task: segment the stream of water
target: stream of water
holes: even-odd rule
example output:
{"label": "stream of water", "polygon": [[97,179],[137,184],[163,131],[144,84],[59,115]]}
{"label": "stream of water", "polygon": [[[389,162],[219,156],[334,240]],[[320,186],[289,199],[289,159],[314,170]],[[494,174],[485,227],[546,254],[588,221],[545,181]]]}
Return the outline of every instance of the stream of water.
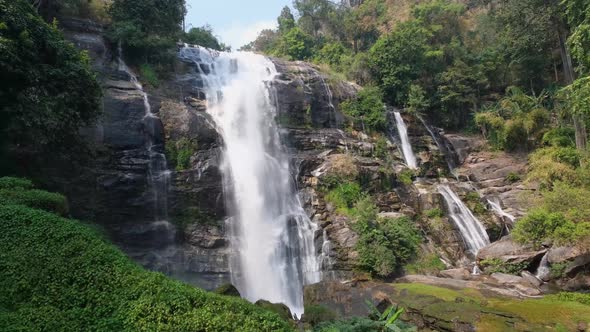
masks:
{"label": "stream of water", "polygon": [[195,64],[199,75],[204,81],[209,113],[212,117],[224,142],[223,161],[222,168],[227,205],[230,215],[228,226],[233,254],[230,265],[232,281],[244,297],[253,302],[262,299],[275,303],[285,303],[297,317],[303,313],[303,285],[320,281],[321,259],[317,257],[314,236],[318,228],[307,216],[300,202],[292,181],[289,159],[281,145],[278,128],[275,122],[276,110],[273,99],[274,94],[272,83],[277,74],[274,64],[265,57],[250,53],[232,53],[216,52],[196,47],[186,47],[180,50],[180,58]]}

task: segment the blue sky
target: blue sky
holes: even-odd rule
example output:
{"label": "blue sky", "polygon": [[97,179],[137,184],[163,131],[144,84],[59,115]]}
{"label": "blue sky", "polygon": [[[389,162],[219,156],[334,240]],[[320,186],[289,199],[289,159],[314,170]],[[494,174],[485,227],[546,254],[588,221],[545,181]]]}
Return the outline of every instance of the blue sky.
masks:
{"label": "blue sky", "polygon": [[225,43],[231,45],[234,50],[255,39],[259,32],[263,29],[276,27],[276,19],[285,5],[291,5],[292,0],[187,0],[188,13],[186,23],[196,27],[209,23],[213,29],[216,35]]}

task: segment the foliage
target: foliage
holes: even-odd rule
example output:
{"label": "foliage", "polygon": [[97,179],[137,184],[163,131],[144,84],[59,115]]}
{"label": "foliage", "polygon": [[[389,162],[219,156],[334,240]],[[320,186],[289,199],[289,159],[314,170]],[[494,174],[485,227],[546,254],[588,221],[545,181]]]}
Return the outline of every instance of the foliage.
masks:
{"label": "foliage", "polygon": [[561,278],[565,276],[565,271],[567,267],[568,263],[567,262],[564,262],[560,263],[554,263],[550,265],[550,275],[551,279],[557,279]]}
{"label": "foliage", "polygon": [[403,170],[397,174],[397,177],[400,182],[405,185],[410,185],[413,183],[413,179],[417,176],[414,170],[410,169],[405,169]]}
{"label": "foliage", "polygon": [[590,305],[590,294],[581,293],[573,292],[560,292],[560,293],[552,295],[548,295],[547,297],[552,300],[555,300],[563,302],[577,302],[586,305]]}
{"label": "foliage", "polygon": [[42,190],[17,188],[13,189],[0,189],[0,205],[24,205],[39,209],[41,209],[55,213],[64,216],[68,214],[68,206],[66,198],[62,195],[55,193],[50,193]]}
{"label": "foliage", "polygon": [[333,189],[329,191],[325,197],[326,201],[331,202],[336,208],[337,212],[348,215],[350,213],[349,209],[351,209],[354,205],[363,195],[361,188],[359,184],[355,182],[345,182],[338,185]]}
{"label": "foliage", "polygon": [[519,149],[527,149],[537,146],[542,140],[546,127],[549,122],[550,114],[544,104],[547,97],[546,93],[543,93],[538,96],[531,96],[527,95],[520,89],[516,87],[511,87],[506,90],[506,96],[502,98],[499,102],[486,108],[483,112],[476,114],[475,121],[480,128],[483,134],[496,148],[511,151]]}
{"label": "foliage", "polygon": [[421,256],[416,260],[411,263],[406,265],[404,268],[407,273],[414,274],[434,275],[440,271],[447,269],[445,265],[441,260],[439,256],[435,254]]}
{"label": "foliage", "polygon": [[542,139],[542,143],[547,146],[564,147],[575,147],[575,131],[571,128],[567,128],[560,127],[554,128],[549,130],[544,134]]}
{"label": "foliage", "polygon": [[527,177],[527,181],[535,181],[539,182],[542,188],[551,189],[554,183],[560,181],[568,183],[579,183],[580,180],[574,166],[569,162],[574,162],[578,159],[577,154],[570,153],[575,151],[570,148],[561,148],[552,147],[548,148],[539,149],[530,155],[529,159],[530,163],[529,171]]}
{"label": "foliage", "polygon": [[145,271],[112,245],[108,244],[93,230],[77,221],[61,218],[54,214],[22,205],[3,202],[0,206],[0,251],[2,255],[2,268],[0,272],[0,324],[7,331],[64,331],[68,330],[145,331],[179,331],[183,330],[216,331],[250,330],[265,331],[269,330],[290,331],[291,327],[274,314],[240,299],[216,295],[167,278],[160,274]]}
{"label": "foliage", "polygon": [[429,218],[440,218],[444,217],[444,213],[442,210],[438,208],[433,208],[435,209],[428,210],[424,212],[425,213],[423,214]]}
{"label": "foliage", "polygon": [[323,322],[333,321],[337,318],[337,314],[324,306],[320,305],[306,305],[302,319],[305,323],[309,323],[313,327]]}
{"label": "foliage", "polygon": [[505,181],[509,182],[510,183],[515,183],[521,180],[521,176],[517,173],[513,172],[511,172],[505,177]]}
{"label": "foliage", "polygon": [[185,0],[147,0],[139,2],[132,0],[114,0],[109,10],[112,20],[108,35],[110,40],[115,44],[119,43],[122,45],[125,57],[133,63],[148,63],[152,64],[159,63],[170,63],[174,56],[175,43],[182,34],[182,23],[186,13]]}
{"label": "foliage", "polygon": [[[101,96],[100,88],[91,69],[88,55],[78,50],[69,42],[65,40],[55,24],[51,25],[44,22],[40,16],[35,13],[29,3],[23,0],[0,0],[0,74],[2,81],[0,85],[0,113],[2,117],[0,124],[0,141],[4,144],[17,144],[21,151],[37,152],[47,150],[67,150],[73,147],[75,142],[79,142],[79,128],[92,124],[100,115],[99,101]],[[7,158],[0,153],[0,159]]]}
{"label": "foliage", "polygon": [[420,113],[428,109],[430,105],[430,102],[426,96],[426,92],[424,90],[420,85],[413,84],[409,86],[408,99],[406,106],[406,110],[411,113]]}
{"label": "foliage", "polygon": [[197,149],[197,143],[187,138],[182,138],[177,141],[171,141],[166,144],[166,151],[167,159],[170,168],[174,168],[178,171],[181,171],[189,169],[191,165],[191,158]]}
{"label": "foliage", "polygon": [[399,268],[415,256],[418,245],[421,239],[416,228],[410,219],[405,217],[394,219],[377,219],[377,209],[370,197],[364,197],[355,204],[354,213],[355,221],[353,228],[359,235],[359,239],[356,246],[359,256],[358,268],[363,271],[368,272],[377,277],[387,277],[391,275]]}
{"label": "foliage", "polygon": [[389,154],[389,146],[388,141],[385,137],[380,135],[376,141],[374,147],[373,155],[378,158],[382,159],[386,159]]}
{"label": "foliage", "polygon": [[227,47],[221,43],[219,41],[215,36],[211,27],[207,25],[200,27],[192,28],[184,34],[183,41],[189,44],[201,46],[207,48],[221,51],[226,49]]}
{"label": "foliage", "polygon": [[559,212],[551,212],[541,209],[533,209],[528,215],[517,222],[512,233],[514,240],[520,243],[527,243],[539,248],[544,241],[554,241],[556,245],[573,245],[577,241],[590,235],[590,223],[583,222],[575,223],[565,218],[563,214]]}
{"label": "foliage", "polygon": [[0,189],[22,190],[26,190],[33,189],[33,183],[29,179],[10,177],[0,177]]}
{"label": "foliage", "polygon": [[146,82],[152,87],[157,88],[159,85],[159,81],[157,73],[156,73],[151,65],[147,64],[142,64],[140,67],[141,79],[145,82]]}
{"label": "foliage", "polygon": [[489,259],[485,259],[480,261],[480,265],[485,273],[489,274],[498,273],[504,273],[508,274],[519,275],[523,270],[527,268],[528,264],[527,262],[515,263],[510,263],[506,262],[499,258],[493,258]]}
{"label": "foliage", "polygon": [[321,323],[316,326],[313,331],[316,332],[368,332],[372,331],[379,332],[383,330],[383,326],[382,322],[378,322],[367,318],[353,317],[347,320],[339,320],[331,322],[327,322]]}
{"label": "foliage", "polygon": [[351,118],[354,123],[364,129],[375,131],[380,131],[385,129],[386,125],[385,105],[382,101],[383,97],[379,89],[372,87],[366,87],[360,91],[356,99],[344,102],[341,105],[343,113]]}
{"label": "foliage", "polygon": [[292,29],[279,40],[273,55],[286,57],[292,60],[305,60],[311,58],[312,54],[312,46],[313,48],[311,37],[305,33],[297,27]]}

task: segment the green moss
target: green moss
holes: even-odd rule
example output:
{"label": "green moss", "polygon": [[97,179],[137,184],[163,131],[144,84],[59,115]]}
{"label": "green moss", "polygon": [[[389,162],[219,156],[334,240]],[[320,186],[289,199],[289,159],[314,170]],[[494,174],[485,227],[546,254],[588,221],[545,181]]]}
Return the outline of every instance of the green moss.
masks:
{"label": "green moss", "polygon": [[21,205],[12,205],[3,201],[0,205],[0,315],[0,325],[4,331],[269,331],[291,331],[290,325],[274,314],[240,299],[213,294],[170,279],[161,274],[146,271],[133,262],[119,250],[106,242],[93,230],[77,221],[63,218],[49,212]]}
{"label": "green moss", "polygon": [[215,225],[217,224],[217,220],[214,217],[197,207],[189,207],[176,214],[171,218],[173,223],[181,229],[184,229],[188,226],[192,224]]}
{"label": "green moss", "polygon": [[[524,300],[484,295],[477,290],[471,289],[454,290],[425,284],[411,283],[413,284],[393,284],[397,291],[392,297],[403,306],[429,316],[436,320],[438,324],[444,325],[446,321],[450,322],[456,320],[473,323],[478,331],[494,332],[513,331],[553,331],[563,329],[570,331],[576,330],[579,322],[590,323],[590,306],[575,302],[569,295],[561,295],[549,296],[543,299],[530,299]],[[453,325],[449,325],[449,330],[454,330]],[[573,293],[576,298],[578,293]]]}
{"label": "green moss", "polygon": [[565,273],[565,269],[566,269],[568,264],[567,262],[563,262],[561,263],[557,263],[551,264],[550,269],[550,274],[552,279],[556,279],[564,277]]}

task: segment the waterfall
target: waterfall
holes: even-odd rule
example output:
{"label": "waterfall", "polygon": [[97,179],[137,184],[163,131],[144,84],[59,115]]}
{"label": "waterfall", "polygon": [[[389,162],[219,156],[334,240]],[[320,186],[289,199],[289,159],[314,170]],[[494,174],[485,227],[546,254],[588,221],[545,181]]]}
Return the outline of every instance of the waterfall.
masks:
{"label": "waterfall", "polygon": [[488,204],[491,208],[497,215],[503,219],[508,219],[511,223],[515,223],[516,217],[506,212],[501,206],[500,201],[496,198],[492,198],[487,200]]}
{"label": "waterfall", "polygon": [[548,280],[550,277],[551,272],[550,269],[548,261],[548,251],[543,257],[535,273],[535,275],[539,280],[544,281]]}
{"label": "waterfall", "polygon": [[314,239],[318,226],[310,220],[302,207],[292,181],[288,157],[284,152],[280,141],[278,128],[275,122],[276,108],[273,102],[277,99],[271,83],[278,74],[274,65],[270,60],[260,55],[240,52],[235,53],[215,52],[199,47],[185,47],[180,50],[180,58],[187,62],[196,64],[197,73],[203,80],[208,106],[207,112],[211,115],[224,142],[222,170],[229,214],[228,227],[232,252],[230,267],[233,282],[243,296],[252,302],[262,299],[287,305],[296,316],[303,314],[303,285],[318,282],[320,278],[320,262],[316,254]]}
{"label": "waterfall", "polygon": [[173,227],[168,221],[168,192],[170,183],[171,173],[167,167],[167,160],[164,151],[164,146],[156,144],[156,125],[160,119],[152,111],[147,94],[136,76],[125,63],[122,57],[122,52],[120,42],[118,48],[118,70],[129,74],[131,81],[142,96],[145,112],[143,119],[143,123],[146,130],[146,135],[145,144],[149,159],[148,166],[148,184],[153,196],[154,206],[154,224],[163,224],[167,228]]}
{"label": "waterfall", "polygon": [[406,125],[400,113],[398,112],[394,112],[394,115],[397,128],[399,134],[402,147],[402,152],[406,162],[407,166],[412,169],[417,169],[417,161],[415,156],[408,136],[407,129]]}
{"label": "waterfall", "polygon": [[442,140],[437,136],[432,128],[431,128],[421,115],[417,115],[417,117],[422,123],[424,127],[425,127],[440,151],[443,155],[446,161],[449,171],[453,172],[457,166],[458,162],[453,152],[452,147],[450,147],[448,143]]}
{"label": "waterfall", "polygon": [[490,243],[488,235],[485,229],[481,223],[460,199],[454,191],[447,185],[441,185],[437,188],[442,195],[447,205],[449,211],[449,215],[458,228],[464,240],[468,250],[475,254],[482,248]]}

